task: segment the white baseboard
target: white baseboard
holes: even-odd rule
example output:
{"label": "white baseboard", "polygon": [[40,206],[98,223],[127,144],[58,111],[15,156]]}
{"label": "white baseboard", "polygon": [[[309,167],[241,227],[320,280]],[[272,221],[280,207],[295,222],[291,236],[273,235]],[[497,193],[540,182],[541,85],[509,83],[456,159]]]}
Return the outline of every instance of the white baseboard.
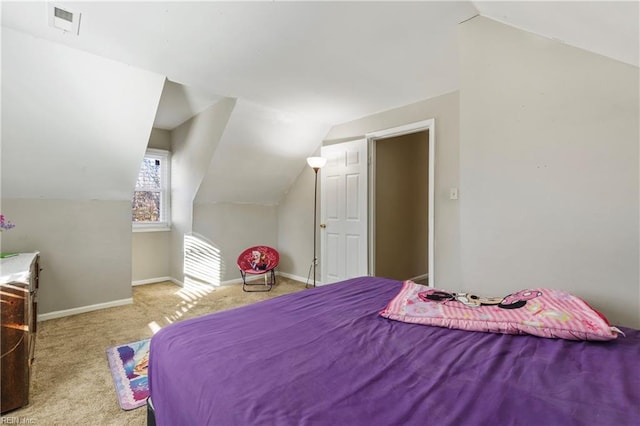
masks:
{"label": "white baseboard", "polygon": [[56,311],[48,313],[38,315],[38,321],[43,321],[69,316],[84,313],[107,308],[122,306],[126,305],[133,304],[133,298],[128,298],[104,303],[80,307],[66,310]]}
{"label": "white baseboard", "polygon": [[174,281],[174,279],[170,277],[166,276],[167,277],[161,277],[142,280],[140,280],[132,281],[132,286],[134,286],[150,284],[168,281]]}
{"label": "white baseboard", "polygon": [[[38,321],[44,321],[84,313],[102,309],[127,305],[133,303],[133,298],[128,298],[104,303],[80,307],[71,309],[52,312],[38,315]],[[181,287],[184,287],[184,283],[172,277],[160,277],[152,279],[133,281],[132,286],[142,285],[155,283],[169,281]],[[306,284],[307,278],[283,272],[276,271],[276,275],[301,282]],[[238,278],[221,282],[221,286],[241,284],[243,279]],[[316,280],[316,285],[323,285],[320,281]]]}
{"label": "white baseboard", "polygon": [[237,279],[233,279],[220,282],[219,286],[224,286],[238,284],[242,284],[243,281],[242,278],[235,278]]}
{"label": "white baseboard", "polygon": [[[285,277],[286,278],[301,282],[306,284],[307,282],[307,278],[283,272],[276,272],[276,275]],[[322,282],[316,279],[316,285],[322,285]]]}
{"label": "white baseboard", "polygon": [[[307,278],[283,272],[276,271],[276,276],[280,276],[301,282],[306,284]],[[233,279],[223,281],[215,286],[225,286],[229,285],[242,284],[242,277]],[[167,277],[160,280],[163,281],[171,281],[175,284],[179,286],[184,287],[184,283],[174,278],[170,277]],[[317,285],[322,285],[322,283],[318,280],[316,280]]]}
{"label": "white baseboard", "polygon": [[[305,283],[307,279],[306,278],[287,273],[278,271],[276,271],[276,276],[281,276],[290,279]],[[220,285],[223,286],[237,284],[241,284],[242,282],[242,278],[236,278],[238,279],[233,279],[221,282]],[[318,284],[321,282],[317,281],[315,282]]]}
{"label": "white baseboard", "polygon": [[176,279],[172,277],[168,280],[174,283],[176,285],[182,287],[184,287],[184,283],[183,282]]}
{"label": "white baseboard", "polygon": [[411,281],[419,280],[428,278],[429,276],[429,274],[427,273],[414,277],[410,278]]}

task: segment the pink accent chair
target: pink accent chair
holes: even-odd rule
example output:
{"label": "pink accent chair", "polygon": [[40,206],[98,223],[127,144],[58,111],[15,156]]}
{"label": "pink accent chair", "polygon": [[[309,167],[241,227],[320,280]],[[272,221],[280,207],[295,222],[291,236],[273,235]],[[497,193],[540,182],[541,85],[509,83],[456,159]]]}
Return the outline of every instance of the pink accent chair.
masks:
{"label": "pink accent chair", "polygon": [[[279,262],[279,252],[273,248],[266,246],[254,246],[243,251],[237,258],[237,262],[243,281],[243,291],[248,292],[263,292],[270,291],[276,282],[275,269]],[[246,279],[247,275],[258,275],[263,274],[265,279],[263,283],[247,283]],[[254,286],[261,286],[263,289],[249,290],[248,288]]]}

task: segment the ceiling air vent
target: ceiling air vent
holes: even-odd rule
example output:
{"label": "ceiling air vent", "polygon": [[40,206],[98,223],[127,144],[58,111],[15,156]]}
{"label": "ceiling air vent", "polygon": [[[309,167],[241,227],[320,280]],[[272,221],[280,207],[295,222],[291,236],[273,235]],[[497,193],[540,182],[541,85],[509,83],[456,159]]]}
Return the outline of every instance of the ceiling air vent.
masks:
{"label": "ceiling air vent", "polygon": [[71,33],[75,35],[79,35],[79,26],[81,14],[61,5],[53,3],[49,3],[48,6],[49,11],[48,15],[49,21],[49,26],[63,31],[66,33]]}

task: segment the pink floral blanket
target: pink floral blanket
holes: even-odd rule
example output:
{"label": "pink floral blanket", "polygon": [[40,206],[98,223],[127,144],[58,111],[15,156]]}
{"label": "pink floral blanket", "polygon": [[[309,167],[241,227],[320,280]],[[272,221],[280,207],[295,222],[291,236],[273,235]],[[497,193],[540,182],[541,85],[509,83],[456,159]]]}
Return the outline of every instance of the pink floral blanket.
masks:
{"label": "pink floral blanket", "polygon": [[591,307],[583,300],[571,294],[559,290],[544,288],[525,289],[502,297],[485,298],[468,293],[462,293],[426,287],[407,280],[400,291],[379,314],[389,319],[410,323],[429,325],[473,331],[478,331],[511,334],[529,334],[549,338],[559,338],[573,340],[609,340],[616,339],[621,330],[611,326],[605,316]]}

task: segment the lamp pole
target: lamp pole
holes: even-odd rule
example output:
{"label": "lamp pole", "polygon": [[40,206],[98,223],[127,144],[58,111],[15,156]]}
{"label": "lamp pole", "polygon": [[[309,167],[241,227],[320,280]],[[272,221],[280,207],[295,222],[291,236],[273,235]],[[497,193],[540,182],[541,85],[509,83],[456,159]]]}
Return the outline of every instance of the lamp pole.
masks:
{"label": "lamp pole", "polygon": [[314,167],[313,169],[315,173],[314,192],[314,222],[313,231],[314,229],[313,236],[313,251],[314,255],[313,266],[313,287],[317,286],[316,285],[316,277],[317,257],[316,250],[317,244],[316,246],[317,234],[317,183],[318,173],[319,167]]}
{"label": "lamp pole", "polygon": [[[316,285],[316,278],[317,256],[316,250],[317,240],[317,197],[318,177],[318,173],[319,169],[325,165],[327,160],[321,157],[308,157],[307,160],[308,165],[313,169],[315,174],[314,183],[314,192],[313,215],[314,219],[313,224],[313,262],[311,267],[313,270],[313,287],[317,286]],[[309,275],[307,278],[307,286],[309,279]]]}

